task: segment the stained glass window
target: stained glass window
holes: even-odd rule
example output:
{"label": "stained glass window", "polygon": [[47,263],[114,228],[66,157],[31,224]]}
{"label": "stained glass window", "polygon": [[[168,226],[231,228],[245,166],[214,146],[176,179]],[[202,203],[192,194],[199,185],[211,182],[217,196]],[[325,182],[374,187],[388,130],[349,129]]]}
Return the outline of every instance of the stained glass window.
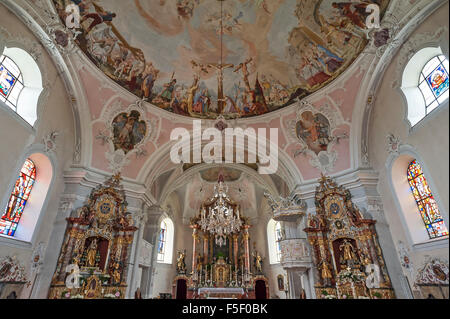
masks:
{"label": "stained glass window", "polygon": [[277,262],[280,262],[281,260],[281,242],[283,238],[282,234],[282,230],[280,222],[277,222],[275,225],[275,236],[276,248]]}
{"label": "stained glass window", "polygon": [[17,227],[28,200],[29,200],[31,191],[36,179],[36,168],[33,162],[29,159],[27,159],[22,168],[19,177],[16,182],[12,192],[7,206],[2,217],[0,219],[0,234],[11,236],[14,236]]}
{"label": "stained glass window", "polygon": [[416,161],[411,162],[408,168],[408,180],[414,197],[416,201],[422,218],[425,224],[426,229],[431,240],[432,239],[447,236],[449,234],[439,210],[436,202],[432,194],[431,190],[423,173],[423,171],[419,163]]}
{"label": "stained glass window", "polygon": [[426,107],[426,114],[428,114],[449,98],[449,61],[442,55],[435,57],[428,62],[422,70],[419,80],[419,88],[424,98]]}
{"label": "stained glass window", "polygon": [[160,261],[164,261],[164,256],[166,243],[167,233],[167,226],[165,222],[163,220],[161,223],[161,227],[159,235],[158,246],[158,255],[157,260]]}
{"label": "stained glass window", "polygon": [[24,87],[22,74],[20,70],[16,64],[7,56],[1,55],[0,58],[0,100],[4,102],[15,111],[17,111],[17,102],[22,91]]}

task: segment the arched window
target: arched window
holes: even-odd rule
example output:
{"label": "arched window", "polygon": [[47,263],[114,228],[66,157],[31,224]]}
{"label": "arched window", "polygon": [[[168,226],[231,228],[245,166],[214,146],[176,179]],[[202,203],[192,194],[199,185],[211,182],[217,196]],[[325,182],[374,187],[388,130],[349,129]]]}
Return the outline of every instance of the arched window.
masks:
{"label": "arched window", "polygon": [[157,262],[159,263],[172,264],[173,246],[174,228],[172,220],[170,218],[166,218],[161,221],[160,228],[158,236],[157,251]]}
{"label": "arched window", "polygon": [[33,161],[27,158],[22,168],[9,199],[8,204],[0,220],[0,234],[6,235],[11,237],[15,235],[15,232],[19,223],[26,205],[30,197],[32,189],[36,179],[36,167]]}
{"label": "arched window", "polygon": [[282,231],[280,222],[277,222],[276,221],[274,233],[275,232],[276,250],[277,258],[277,262],[280,262],[281,260],[281,249]]}
{"label": "arched window", "polygon": [[449,63],[443,54],[432,58],[424,67],[421,72],[419,80],[419,88],[424,98],[426,109],[426,115],[448,99],[449,95]]}
{"label": "arched window", "polygon": [[159,235],[158,250],[158,256],[157,258],[158,262],[162,262],[164,261],[164,257],[166,245],[167,235],[167,225],[163,220],[161,223]]}
{"label": "arched window", "polygon": [[440,238],[448,235],[449,234],[432,193],[422,169],[419,163],[415,160],[410,163],[407,171],[408,179],[413,195],[418,207],[421,216],[424,223],[430,239]]}
{"label": "arched window", "polygon": [[22,91],[24,87],[22,73],[17,65],[7,56],[1,55],[0,58],[0,100],[4,102],[16,112],[17,112],[17,104],[19,96]]}
{"label": "arched window", "polygon": [[281,223],[271,219],[267,225],[267,235],[269,250],[269,256],[270,264],[275,264],[280,263],[281,259],[281,242],[283,238],[282,231]]}
{"label": "arched window", "polygon": [[428,47],[420,50],[409,60],[403,72],[401,89],[406,100],[408,109],[407,118],[413,128],[418,123],[434,110],[447,101],[449,96],[449,63],[447,59],[443,54],[442,48],[436,47]]}
{"label": "arched window", "polygon": [[29,124],[33,126],[37,119],[37,107],[39,98],[43,90],[42,81],[42,75],[38,66],[34,58],[24,50],[20,48],[11,48],[5,47],[2,53],[0,50],[0,106],[11,109]]}

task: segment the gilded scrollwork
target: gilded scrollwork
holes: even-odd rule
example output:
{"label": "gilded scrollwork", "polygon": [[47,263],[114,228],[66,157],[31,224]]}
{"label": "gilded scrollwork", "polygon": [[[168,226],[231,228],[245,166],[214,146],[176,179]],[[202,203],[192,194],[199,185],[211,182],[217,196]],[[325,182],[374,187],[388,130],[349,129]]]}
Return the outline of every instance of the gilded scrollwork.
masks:
{"label": "gilded scrollwork", "polygon": [[[124,297],[123,290],[126,280],[127,260],[134,233],[137,229],[129,218],[130,214],[127,210],[127,204],[124,191],[120,183],[121,179],[119,173],[107,180],[104,184],[97,187],[92,191],[84,206],[76,210],[72,217],[67,218],[68,227],[49,294],[49,298],[77,298],[94,299],[107,297],[111,295],[120,298]],[[69,265],[75,265],[79,268],[83,288],[74,288],[69,291],[60,288],[65,281],[68,274],[66,270]]]}
{"label": "gilded scrollwork", "polygon": [[315,196],[316,214],[308,216],[308,222],[305,231],[313,248],[313,260],[316,265],[316,276],[318,280],[316,286],[316,290],[322,298],[337,298],[341,299],[352,298],[395,298],[385,264],[374,226],[376,222],[372,220],[364,219],[359,209],[353,202],[350,192],[346,189],[338,185],[330,178],[322,176],[317,187]]}

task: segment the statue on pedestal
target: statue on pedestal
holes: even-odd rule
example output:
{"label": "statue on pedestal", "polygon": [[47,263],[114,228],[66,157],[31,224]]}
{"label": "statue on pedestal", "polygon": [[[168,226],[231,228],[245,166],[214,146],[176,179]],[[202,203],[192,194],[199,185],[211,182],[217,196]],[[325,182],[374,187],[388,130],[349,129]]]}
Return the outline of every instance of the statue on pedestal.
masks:
{"label": "statue on pedestal", "polygon": [[196,265],[197,269],[195,270],[200,271],[201,271],[203,264],[203,258],[199,252],[196,259],[197,267]]}
{"label": "statue on pedestal", "polygon": [[254,257],[256,273],[258,274],[262,274],[262,261],[263,259],[257,251],[256,250],[253,256],[255,256]]}
{"label": "statue on pedestal", "polygon": [[346,239],[345,239],[343,243],[343,244],[340,245],[339,249],[341,252],[341,256],[343,260],[344,264],[346,264],[348,266],[352,265],[357,259],[355,255],[355,250],[351,242]]}
{"label": "statue on pedestal", "polygon": [[331,282],[332,277],[333,277],[331,272],[329,263],[328,262],[324,260],[321,264],[320,266],[321,270],[321,274],[322,278],[323,279],[325,284],[330,284]]}
{"label": "statue on pedestal", "polygon": [[185,251],[180,251],[178,252],[177,265],[177,271],[179,274],[183,274],[186,272],[185,255],[186,255]]}
{"label": "statue on pedestal", "polygon": [[112,273],[113,283],[116,284],[120,284],[121,280],[120,263],[116,261],[114,264]]}
{"label": "statue on pedestal", "polygon": [[97,267],[100,260],[100,254],[98,250],[98,242],[97,238],[93,238],[88,247],[84,252],[84,266],[86,267],[93,268]]}

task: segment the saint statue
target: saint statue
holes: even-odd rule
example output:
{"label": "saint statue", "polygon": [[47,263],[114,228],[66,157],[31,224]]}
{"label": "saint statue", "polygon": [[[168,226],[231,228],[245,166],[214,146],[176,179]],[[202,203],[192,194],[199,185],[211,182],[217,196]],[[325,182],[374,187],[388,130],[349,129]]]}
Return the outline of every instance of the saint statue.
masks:
{"label": "saint statue", "polygon": [[87,253],[87,257],[86,262],[87,267],[96,267],[97,246],[97,240],[95,237],[91,242],[88,249]]}
{"label": "saint statue", "polygon": [[258,273],[262,273],[262,258],[258,252],[256,250],[256,253],[254,254],[255,260],[255,264],[257,274]]}
{"label": "saint statue", "polygon": [[332,274],[330,269],[329,264],[327,261],[323,261],[321,266],[322,270],[321,275],[324,280],[327,280],[332,278]]}
{"label": "saint statue", "polygon": [[185,261],[185,252],[180,251],[178,252],[177,265],[177,271],[180,273],[185,272],[186,268]]}
{"label": "saint statue", "polygon": [[201,271],[203,263],[202,259],[203,261],[203,259],[200,253],[198,253],[196,261],[197,263],[197,271]]}
{"label": "saint statue", "polygon": [[354,248],[350,242],[346,239],[345,238],[344,242],[339,248],[342,253],[343,250],[343,258],[345,262],[351,261],[355,261]]}
{"label": "saint statue", "polygon": [[115,262],[114,265],[114,269],[112,274],[113,278],[115,284],[120,284],[121,278],[120,268],[120,264],[117,262]]}

